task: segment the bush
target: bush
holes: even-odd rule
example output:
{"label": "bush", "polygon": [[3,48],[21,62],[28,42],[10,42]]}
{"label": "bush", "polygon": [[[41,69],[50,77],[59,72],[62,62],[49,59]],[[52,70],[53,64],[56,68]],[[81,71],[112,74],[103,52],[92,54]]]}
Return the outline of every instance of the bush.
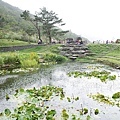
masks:
{"label": "bush", "polygon": [[39,58],[37,54],[35,53],[31,53],[27,54],[22,54],[19,56],[21,65],[21,67],[25,68],[26,67],[30,68],[31,67],[37,67],[38,65]]}
{"label": "bush", "polygon": [[0,68],[4,63],[4,62],[3,59],[4,61],[3,57],[0,57]]}
{"label": "bush", "polygon": [[11,53],[9,55],[5,56],[3,56],[4,60],[4,64],[10,64],[19,65],[20,63],[19,56],[17,54]]}
{"label": "bush", "polygon": [[38,54],[33,52],[29,54],[29,56],[31,60],[34,59],[38,62],[39,60],[39,56],[37,55]]}
{"label": "bush", "polygon": [[32,53],[26,54],[28,53],[23,54],[15,53],[9,53],[5,55],[4,54],[1,58],[0,56],[0,66],[4,64],[3,63],[6,65],[11,65],[9,66],[13,65],[12,66],[14,65],[16,67],[25,67],[23,68],[28,67],[34,67],[38,66],[39,57],[38,56],[36,53]]}
{"label": "bush", "polygon": [[66,57],[59,55],[56,56],[56,61],[57,63],[61,63],[66,61]]}
{"label": "bush", "polygon": [[66,61],[66,57],[59,55],[51,53],[48,53],[44,55],[43,58],[45,61],[50,62],[54,62],[61,63],[65,61]]}
{"label": "bush", "polygon": [[39,66],[38,65],[38,63],[35,59],[31,60],[28,59],[26,60],[21,61],[21,67],[26,68],[30,68]]}

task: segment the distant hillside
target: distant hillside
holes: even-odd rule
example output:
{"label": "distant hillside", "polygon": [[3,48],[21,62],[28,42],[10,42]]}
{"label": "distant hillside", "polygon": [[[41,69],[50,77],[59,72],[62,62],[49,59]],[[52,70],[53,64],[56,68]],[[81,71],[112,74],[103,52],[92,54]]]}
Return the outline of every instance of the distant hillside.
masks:
{"label": "distant hillside", "polygon": [[1,28],[5,28],[13,31],[19,31],[21,29],[26,30],[26,28],[31,26],[34,27],[32,24],[27,22],[20,17],[20,15],[23,11],[18,8],[11,5],[7,3],[2,1],[3,0],[0,0],[0,19],[1,17],[0,21],[1,19],[5,21],[1,21],[1,25],[2,23],[5,25],[1,26],[3,25],[0,26]]}
{"label": "distant hillside", "polygon": [[[36,34],[35,36],[30,36],[29,34],[29,30],[31,30],[35,32],[33,33],[37,33],[37,32],[35,28],[32,23],[24,20],[20,17],[20,13],[21,15],[23,11],[22,10],[7,3],[1,0],[0,1],[0,38],[13,39],[25,40],[30,41],[37,40]],[[69,38],[71,37],[75,39],[79,36],[71,31],[70,31],[61,39]],[[46,39],[45,35],[44,37],[43,35],[43,39]]]}

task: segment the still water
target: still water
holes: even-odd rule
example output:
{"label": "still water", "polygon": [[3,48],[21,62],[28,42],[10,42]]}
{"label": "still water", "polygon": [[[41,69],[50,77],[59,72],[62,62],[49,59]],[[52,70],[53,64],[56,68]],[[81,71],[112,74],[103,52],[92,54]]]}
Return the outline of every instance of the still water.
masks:
{"label": "still water", "polygon": [[[110,96],[114,93],[120,91],[120,70],[117,70],[107,66],[100,64],[90,64],[74,62],[69,62],[71,63],[66,63],[58,65],[55,65],[49,68],[46,68],[42,69],[35,73],[28,73],[24,75],[8,75],[0,77],[0,112],[1,112],[6,108],[10,108],[10,109],[14,108],[14,103],[12,102],[6,102],[5,97],[6,94],[12,94],[14,93],[16,89],[23,88],[31,88],[35,87],[38,88],[45,85],[52,85],[62,87],[65,93],[65,96],[67,96],[71,98],[73,97],[77,97],[81,98],[77,101],[69,103],[65,101],[59,102],[56,99],[50,103],[52,108],[59,109],[59,110],[64,108],[66,109],[75,108],[71,110],[71,113],[74,113],[74,111],[81,108],[81,105],[85,108],[91,109],[91,115],[94,120],[118,120],[120,117],[120,108],[116,106],[113,106],[102,103],[99,103],[91,98],[88,97],[89,94],[95,94],[99,92],[100,93],[105,95],[106,96]],[[80,78],[69,77],[66,73],[73,71],[90,71],[99,70],[97,71],[104,70],[108,71],[112,74],[117,76],[116,80],[113,81],[103,82],[96,78],[93,78],[89,79],[84,77]],[[100,113],[101,114],[97,115],[92,114],[93,109],[99,109]]]}

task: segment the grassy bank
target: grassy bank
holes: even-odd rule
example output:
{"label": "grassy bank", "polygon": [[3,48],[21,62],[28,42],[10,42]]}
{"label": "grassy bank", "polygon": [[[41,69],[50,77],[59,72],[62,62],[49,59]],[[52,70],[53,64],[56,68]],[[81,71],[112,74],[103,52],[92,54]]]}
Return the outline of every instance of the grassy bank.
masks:
{"label": "grassy bank", "polygon": [[0,39],[0,47],[14,46],[27,45],[30,43],[22,41],[10,39]]}
{"label": "grassy bank", "polygon": [[90,44],[92,45],[88,45],[89,50],[93,53],[95,53],[95,55],[91,57],[88,57],[89,59],[95,62],[101,62],[101,63],[109,65],[116,68],[120,68],[120,44]]}
{"label": "grassy bank", "polygon": [[[61,63],[69,59],[60,55],[59,52],[60,52],[58,48],[60,45],[55,44],[55,45],[38,46],[34,48],[25,49],[20,51],[12,52],[1,53],[0,56],[0,69],[12,68],[29,68],[40,67],[40,65],[44,63],[45,64],[52,64]],[[91,52],[91,53],[95,53],[91,56],[87,56],[82,58],[77,59],[78,61],[83,62],[89,62],[91,63],[100,62],[104,64],[107,64],[111,66],[116,68],[120,68],[120,44],[89,44],[88,47]],[[21,41],[17,41],[16,44],[19,45],[17,44]],[[8,44],[12,45],[11,43]]]}
{"label": "grassy bank", "polygon": [[[8,70],[12,71],[14,69],[18,69],[16,68],[22,69],[20,68],[24,69],[35,68],[41,68],[39,67],[44,66],[48,65],[46,66],[53,64],[59,64],[66,61],[68,59],[65,57],[60,55],[59,53],[58,46],[60,45],[51,45],[47,46],[37,46],[37,47],[24,50],[13,52],[5,52],[0,54],[0,69],[3,70]],[[7,71],[3,72],[5,71],[1,72],[0,73],[1,74],[7,73],[5,72]]]}

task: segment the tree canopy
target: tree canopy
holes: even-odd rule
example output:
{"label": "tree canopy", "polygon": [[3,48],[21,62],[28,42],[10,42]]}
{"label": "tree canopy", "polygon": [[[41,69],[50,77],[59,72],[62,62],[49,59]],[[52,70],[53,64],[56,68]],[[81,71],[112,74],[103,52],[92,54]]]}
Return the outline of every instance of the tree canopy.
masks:
{"label": "tree canopy", "polygon": [[62,26],[66,24],[64,23],[63,23],[62,19],[59,19],[56,13],[52,11],[49,11],[44,7],[40,9],[40,12],[36,12],[34,16],[34,18],[30,17],[30,15],[29,11],[25,10],[21,15],[22,18],[26,20],[31,21],[33,23],[37,30],[38,31],[39,39],[41,39],[41,31],[42,29],[42,33],[48,37],[49,41],[50,44],[52,42],[52,38],[56,38],[57,35],[57,37],[62,36],[69,31],[63,31],[59,28],[58,28],[57,24],[58,25]]}

